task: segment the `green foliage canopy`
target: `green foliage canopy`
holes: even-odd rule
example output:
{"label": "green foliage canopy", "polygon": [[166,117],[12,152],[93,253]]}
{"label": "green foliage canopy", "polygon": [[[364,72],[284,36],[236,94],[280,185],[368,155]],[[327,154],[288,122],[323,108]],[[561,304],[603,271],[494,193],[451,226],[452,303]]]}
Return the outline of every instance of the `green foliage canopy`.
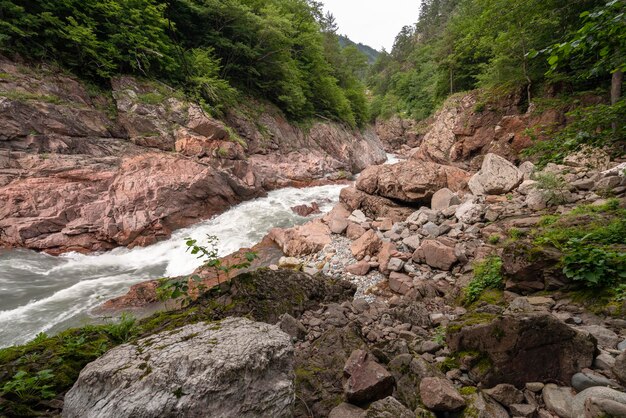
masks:
{"label": "green foliage canopy", "polygon": [[[298,119],[320,116],[345,122],[353,127],[363,123],[367,114],[364,85],[355,74],[364,73],[363,64],[368,59],[361,53],[348,48],[343,53],[332,28],[328,28],[319,3],[304,0],[0,0],[0,53],[18,54],[33,60],[54,61],[82,77],[104,83],[113,76],[126,73],[159,79],[182,87],[191,95],[218,109],[220,104],[231,104],[240,93],[269,99],[291,117]],[[339,50],[339,60],[330,53]]]}

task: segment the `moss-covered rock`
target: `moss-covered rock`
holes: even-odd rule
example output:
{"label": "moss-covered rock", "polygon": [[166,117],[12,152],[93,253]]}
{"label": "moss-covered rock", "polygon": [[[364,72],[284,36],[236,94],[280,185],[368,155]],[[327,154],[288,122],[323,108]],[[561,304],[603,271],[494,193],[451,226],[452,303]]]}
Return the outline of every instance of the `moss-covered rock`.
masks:
{"label": "moss-covered rock", "polygon": [[[64,394],[76,380],[82,368],[111,348],[123,342],[131,342],[164,331],[173,331],[186,325],[201,322],[211,322],[231,316],[245,316],[261,322],[276,323],[279,316],[286,313],[298,318],[304,310],[315,309],[320,303],[339,302],[350,298],[356,290],[350,283],[286,270],[272,271],[268,269],[258,269],[238,276],[216,288],[212,289],[183,309],[160,312],[138,322],[100,326],[89,326],[65,331],[53,337],[42,335],[29,344],[0,350],[0,416],[56,416],[60,411]],[[28,379],[29,388],[18,392],[3,390],[7,383],[16,381],[15,375],[20,371],[25,372],[19,383]],[[53,376],[49,381],[37,378],[37,373],[48,369]],[[48,386],[46,393],[42,394],[41,386]],[[338,370],[344,366],[342,362]]]}
{"label": "moss-covered rock", "polygon": [[[518,316],[503,316],[472,324],[465,322],[454,323],[448,327],[447,342],[448,346],[458,357],[460,362],[472,368],[470,374],[474,380],[478,381],[489,387],[502,383],[510,383],[520,388],[525,382],[554,380],[569,381],[573,374],[592,364],[596,347],[595,338],[575,330],[548,314],[541,313]],[[462,352],[470,352],[469,356],[462,356]]]}

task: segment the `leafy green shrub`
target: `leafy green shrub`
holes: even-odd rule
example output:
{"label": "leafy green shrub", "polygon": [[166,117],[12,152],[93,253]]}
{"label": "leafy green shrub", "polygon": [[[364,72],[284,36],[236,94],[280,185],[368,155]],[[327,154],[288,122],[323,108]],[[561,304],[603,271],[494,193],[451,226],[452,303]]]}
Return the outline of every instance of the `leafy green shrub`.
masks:
{"label": "leafy green shrub", "polygon": [[533,241],[536,246],[551,246],[560,250],[562,254],[561,261],[563,272],[567,277],[586,286],[598,289],[617,285],[626,280],[626,210],[619,207],[619,200],[612,199],[601,205],[583,205],[579,206],[566,215],[545,217],[539,225],[540,229],[533,233]]}
{"label": "leafy green shrub", "polygon": [[589,244],[585,241],[589,235],[580,239],[576,238],[569,240],[564,249],[564,254],[562,259],[563,267],[563,273],[572,280],[581,282],[588,287],[596,287],[600,288],[614,285],[622,281],[626,280],[626,252],[611,251],[605,247],[600,247]]}
{"label": "leafy green shrub", "polygon": [[496,256],[491,256],[474,265],[474,277],[465,290],[465,302],[469,304],[475,302],[480,296],[483,291],[487,289],[500,289],[503,285],[503,278],[501,273],[502,267],[502,261],[500,257]]}
{"label": "leafy green shrub", "polygon": [[626,100],[622,99],[614,105],[596,105],[577,109],[566,114],[571,120],[566,127],[557,132],[546,130],[544,134],[553,137],[548,140],[537,141],[530,147],[523,151],[522,155],[538,157],[538,167],[544,167],[548,162],[561,163],[565,157],[580,150],[585,146],[591,146],[597,148],[607,148],[618,154],[623,154],[626,137]]}
{"label": "leafy green shrub", "polygon": [[23,370],[19,371],[7,382],[2,386],[3,395],[13,395],[22,400],[26,400],[39,398],[48,399],[54,397],[55,393],[52,389],[55,385],[48,383],[54,379],[54,375],[50,369],[46,369],[40,371],[33,375]]}

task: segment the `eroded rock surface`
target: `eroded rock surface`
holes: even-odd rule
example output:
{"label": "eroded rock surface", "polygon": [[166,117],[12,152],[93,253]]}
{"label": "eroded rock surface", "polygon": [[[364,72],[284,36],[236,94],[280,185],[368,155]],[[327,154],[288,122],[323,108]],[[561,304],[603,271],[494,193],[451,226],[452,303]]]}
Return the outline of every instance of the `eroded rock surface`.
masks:
{"label": "eroded rock surface", "polygon": [[133,344],[126,344],[113,349],[83,369],[78,380],[66,396],[62,416],[82,418],[109,416],[122,417],[174,417],[178,416],[247,417],[271,416],[276,417],[291,417],[294,399],[293,350],[289,337],[276,326],[255,322],[242,318],[231,318],[211,324],[196,324],[148,337]]}

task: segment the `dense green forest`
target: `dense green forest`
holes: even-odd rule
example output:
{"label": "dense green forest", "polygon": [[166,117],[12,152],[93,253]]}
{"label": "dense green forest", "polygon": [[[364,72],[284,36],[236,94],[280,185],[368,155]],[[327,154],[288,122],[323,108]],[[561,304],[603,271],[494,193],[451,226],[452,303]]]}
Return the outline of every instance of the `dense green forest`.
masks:
{"label": "dense green forest", "polygon": [[368,113],[364,85],[360,80],[365,72],[368,59],[355,48],[342,48],[331,16],[322,14],[322,4],[311,0],[0,0],[0,52],[6,55],[19,55],[31,60],[55,62],[86,79],[105,85],[112,76],[123,73],[158,79],[179,87],[217,112],[246,95],[253,95],[272,101],[290,117],[296,119],[320,116],[345,122],[354,128],[368,121]]}
{"label": "dense green forest", "polygon": [[577,91],[598,89],[607,93],[613,77],[613,103],[617,102],[623,72],[626,68],[626,2],[622,0],[424,0],[421,5],[419,21],[413,26],[404,27],[397,37],[392,52],[382,54],[374,65],[368,83],[374,97],[372,105],[372,118],[387,117],[398,114],[419,120],[428,117],[447,96],[456,92],[482,88],[492,91],[522,89],[527,103],[548,89],[570,94]]}

